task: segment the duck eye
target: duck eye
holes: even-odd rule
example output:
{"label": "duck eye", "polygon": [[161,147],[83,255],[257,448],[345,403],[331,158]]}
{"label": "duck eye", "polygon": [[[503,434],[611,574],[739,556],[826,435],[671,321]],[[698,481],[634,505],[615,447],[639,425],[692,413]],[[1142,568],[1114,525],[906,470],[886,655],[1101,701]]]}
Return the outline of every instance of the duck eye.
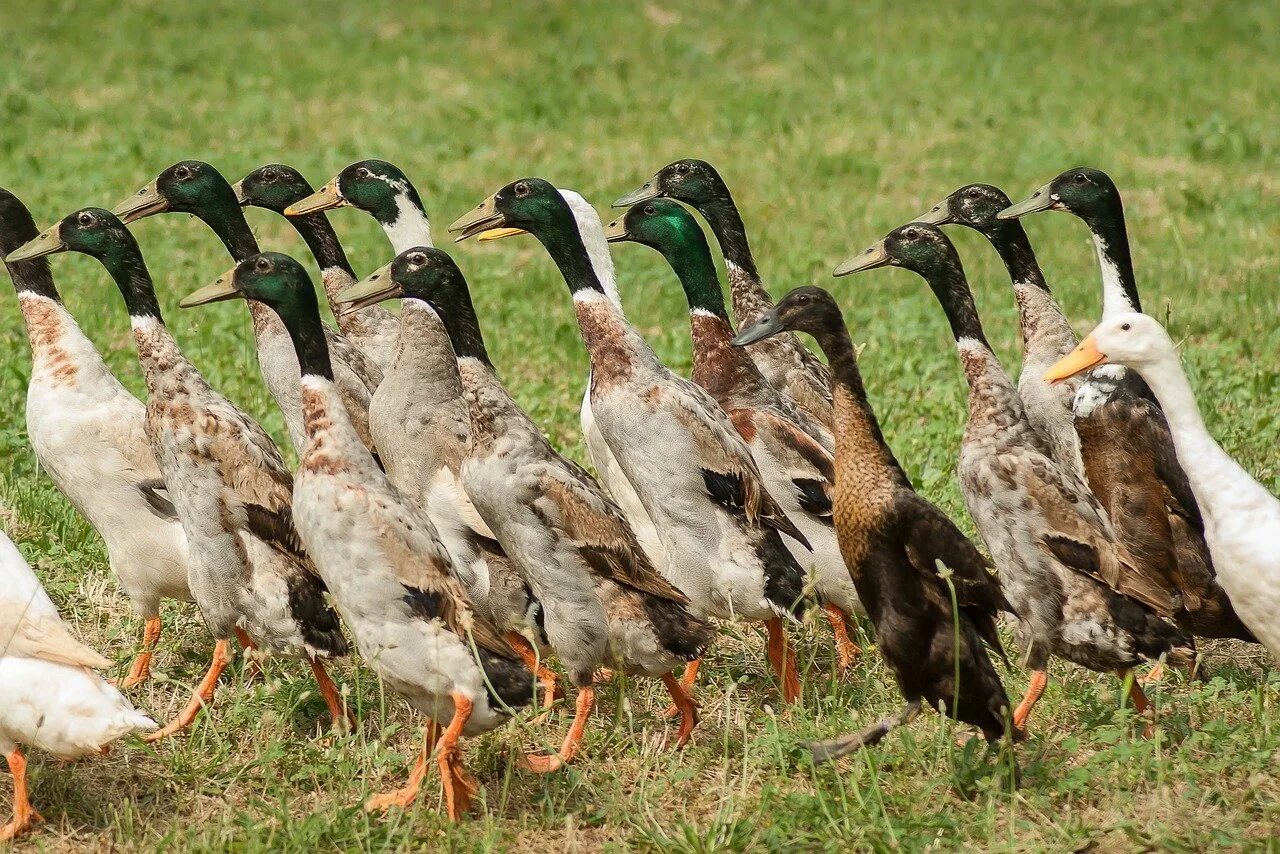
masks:
{"label": "duck eye", "polygon": [[271,265],[269,260],[263,257],[259,257],[255,263],[256,269],[262,272],[266,272],[270,269]]}
{"label": "duck eye", "polygon": [[409,258],[410,262],[416,265],[422,265],[426,263],[426,256],[422,253],[415,253]]}
{"label": "duck eye", "polygon": [[1082,173],[1079,173],[1074,176],[1075,183],[1080,184],[1086,183],[1088,179],[1086,175]]}
{"label": "duck eye", "polygon": [[656,212],[656,209],[651,205],[647,205],[643,211],[645,215],[653,216]]}
{"label": "duck eye", "polygon": [[269,181],[274,181],[276,178],[276,173],[274,169],[265,169],[261,174],[263,179]]}
{"label": "duck eye", "polygon": [[919,235],[919,233],[916,229],[912,228],[905,231],[904,236],[909,239],[916,239]]}
{"label": "duck eye", "polygon": [[190,170],[185,166],[178,166],[174,171],[175,177],[179,179],[186,179],[190,174]]}
{"label": "duck eye", "polygon": [[980,194],[976,188],[972,188],[968,190],[967,194],[969,198],[978,198]]}
{"label": "duck eye", "polygon": [[1127,322],[1121,325],[1121,331],[1129,331],[1131,328],[1131,324]]}
{"label": "duck eye", "polygon": [[524,182],[518,182],[513,188],[516,196],[522,198],[529,195],[530,189],[528,185]]}
{"label": "duck eye", "polygon": [[77,220],[80,225],[84,226],[88,226],[93,223],[93,219],[92,215],[86,212],[83,212],[78,215]]}
{"label": "duck eye", "polygon": [[360,178],[367,178],[371,177],[371,173],[369,169],[365,167],[359,167],[356,171],[356,175]]}
{"label": "duck eye", "polygon": [[810,296],[803,294],[797,297],[796,300],[797,304],[802,305],[808,304],[810,301]]}
{"label": "duck eye", "polygon": [[689,166],[686,164],[678,164],[675,168],[676,173],[680,175],[686,175],[689,171]]}

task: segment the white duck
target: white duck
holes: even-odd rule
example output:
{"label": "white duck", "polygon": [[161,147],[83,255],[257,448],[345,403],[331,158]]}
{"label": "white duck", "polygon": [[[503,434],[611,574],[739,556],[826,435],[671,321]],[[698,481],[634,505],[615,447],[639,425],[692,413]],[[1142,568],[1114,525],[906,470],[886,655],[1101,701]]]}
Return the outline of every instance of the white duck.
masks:
{"label": "white duck", "polygon": [[75,639],[14,543],[0,530],[0,751],[5,755],[14,783],[14,819],[0,829],[0,841],[10,840],[41,819],[29,801],[26,776],[26,761],[17,744],[29,744],[65,760],[100,751],[113,741],[131,733],[155,730],[156,723],[133,707],[119,691],[90,669],[109,668],[110,662]]}
{"label": "white duck", "polygon": [[1238,616],[1280,663],[1280,558],[1275,546],[1280,539],[1280,502],[1227,454],[1208,432],[1170,336],[1156,320],[1142,313],[1118,313],[1104,320],[1078,347],[1046,372],[1045,379],[1059,382],[1102,363],[1117,363],[1137,371],[1156,396],[1168,422],[1179,462],[1186,472],[1204,519],[1205,535],[1222,588],[1227,592]]}

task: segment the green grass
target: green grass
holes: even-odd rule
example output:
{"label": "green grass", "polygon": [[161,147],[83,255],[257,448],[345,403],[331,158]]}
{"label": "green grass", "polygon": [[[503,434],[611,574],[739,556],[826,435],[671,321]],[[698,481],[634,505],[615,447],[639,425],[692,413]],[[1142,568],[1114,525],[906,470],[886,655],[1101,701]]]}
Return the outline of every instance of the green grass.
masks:
{"label": "green grass", "polygon": [[[290,162],[318,183],[359,157],[392,159],[417,181],[440,233],[447,222],[511,179],[537,173],[604,206],[676,156],[701,156],[717,164],[738,196],[765,277],[776,293],[813,281],[833,288],[864,351],[863,370],[890,442],[920,488],[969,527],[951,474],[964,413],[964,389],[940,311],[919,278],[889,270],[833,283],[830,268],[969,180],[995,182],[1017,198],[1065,168],[1085,162],[1109,170],[1124,190],[1140,283],[1148,311],[1170,320],[1215,434],[1265,485],[1280,489],[1276,310],[1279,42],[1274,3],[957,3],[911,12],[905,4],[813,4],[765,9],[656,0],[634,11],[619,3],[552,4],[323,4],[321,8],[8,0],[0,79],[0,181],[25,199],[42,225],[84,204],[110,205],[180,157],[207,158],[233,179],[268,160]],[[1211,648],[1208,685],[1172,681],[1152,691],[1162,713],[1159,739],[1142,741],[1116,681],[1058,664],[1031,740],[1017,750],[1022,785],[1010,788],[1007,761],[952,747],[950,728],[934,714],[862,756],[815,770],[802,744],[865,724],[899,706],[891,676],[871,653],[846,680],[831,680],[828,632],[811,626],[803,643],[807,695],[796,709],[777,711],[757,637],[722,643],[703,670],[703,724],[683,754],[662,751],[661,686],[634,684],[607,692],[581,764],[543,780],[515,768],[518,750],[556,741],[566,722],[511,726],[466,745],[485,798],[470,821],[450,827],[431,792],[414,811],[381,820],[357,808],[367,794],[401,783],[422,723],[358,664],[335,673],[361,708],[358,734],[325,741],[323,704],[296,665],[271,663],[262,682],[244,684],[237,664],[218,705],[190,735],[153,749],[123,744],[109,758],[60,768],[44,757],[34,764],[34,795],[49,823],[26,843],[36,848],[201,849],[626,848],[696,851],[730,848],[1056,850],[1272,848],[1280,811],[1280,681],[1257,654],[1230,645]],[[5,524],[81,634],[125,667],[140,628],[110,578],[100,541],[37,471],[22,428],[27,346],[14,300],[0,293],[0,488]],[[496,361],[518,399],[567,453],[583,458],[577,415],[587,365],[559,275],[529,239],[458,247]],[[282,425],[256,374],[246,312],[236,305],[180,313],[176,300],[229,265],[219,243],[200,223],[168,215],[135,226],[179,341],[212,382],[284,440]],[[657,253],[622,245],[615,252],[630,317],[673,368],[689,368],[682,295]],[[142,392],[123,307],[103,270],[90,258],[61,256],[52,263],[68,304],[129,387]],[[1058,214],[1027,221],[1049,279],[1080,332],[1089,328],[1100,307],[1095,263],[1082,224]],[[172,713],[202,669],[209,639],[190,609],[172,608],[157,683],[132,695],[159,718]],[[1016,319],[1003,270],[978,234],[955,232],[991,336],[1012,370],[1018,358]],[[370,218],[343,210],[332,217],[360,273],[386,262],[388,247]],[[281,218],[257,210],[249,216],[266,247],[309,255]],[[1025,689],[1023,673],[1004,674],[1011,694]]]}

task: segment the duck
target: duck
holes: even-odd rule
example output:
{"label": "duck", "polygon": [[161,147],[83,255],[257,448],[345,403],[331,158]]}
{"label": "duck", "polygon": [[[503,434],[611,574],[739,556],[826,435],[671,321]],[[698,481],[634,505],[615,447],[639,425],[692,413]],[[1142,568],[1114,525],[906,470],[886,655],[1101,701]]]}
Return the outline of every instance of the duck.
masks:
{"label": "duck", "polygon": [[1009,198],[1001,189],[990,184],[972,183],[957,189],[916,220],[933,226],[960,225],[981,233],[996,251],[1007,269],[1018,309],[1022,348],[1022,364],[1018,380],[1018,391],[1028,420],[1048,445],[1049,454],[1059,465],[1072,468],[1080,478],[1085,477],[1078,435],[1072,411],[1072,403],[1080,381],[1070,380],[1054,385],[1045,381],[1042,376],[1048,368],[1074,349],[1079,341],[1048,285],[1025,230],[1017,220],[998,219],[998,213],[1011,205]]}
{"label": "duck", "polygon": [[686,744],[697,721],[696,706],[671,671],[701,657],[715,635],[713,625],[690,614],[688,598],[654,568],[622,513],[586,471],[554,450],[540,429],[507,393],[488,354],[464,275],[447,252],[424,246],[406,251],[340,299],[358,305],[374,299],[402,298],[407,328],[411,311],[430,311],[447,333],[441,344],[454,358],[453,371],[464,389],[471,415],[471,443],[461,467],[463,484],[476,509],[541,602],[540,627],[578,690],[573,725],[556,755],[526,757],[527,766],[541,774],[561,768],[577,755],[594,702],[594,674],[602,666],[631,675],[662,679],[683,717],[675,746]]}
{"label": "duck", "polygon": [[[1257,640],[1238,616],[1230,598],[1216,579],[1216,570],[1204,532],[1204,521],[1158,400],[1138,375],[1119,364],[1102,364],[1077,381],[1072,407],[1088,484],[1104,506],[1122,542],[1134,557],[1134,568],[1149,588],[1165,591],[1179,625],[1196,637]],[[1120,191],[1107,173],[1089,167],[1067,170],[1018,205],[1010,205],[998,213],[1001,223],[1011,223],[1040,210],[1066,210],[1083,219],[1090,229],[1102,274],[1103,318],[1141,311]]]}
{"label": "duck", "polygon": [[[1139,714],[1155,715],[1143,689],[1128,673],[1140,664],[1164,659],[1183,665],[1193,657],[1188,638],[1166,619],[1165,600],[1142,586],[1123,584],[1133,576],[1130,556],[1118,540],[1099,502],[1069,467],[1056,464],[1028,420],[1017,390],[988,343],[959,256],[939,227],[913,221],[890,232],[884,239],[835,268],[836,277],[892,265],[908,269],[925,279],[947,315],[968,386],[968,415],[956,470],[966,506],[997,567],[1002,591],[1017,617],[1031,679],[1026,693],[1014,712],[1012,724],[1022,730],[1046,687],[1052,654],[1092,671],[1116,673],[1128,687],[1129,698]],[[1153,733],[1153,723],[1149,719],[1144,732]]]}
{"label": "duck", "polygon": [[1079,344],[1078,348],[1045,373],[1046,381],[1059,382],[1101,365],[1119,364],[1138,374],[1152,392],[1167,420],[1175,449],[1204,517],[1205,534],[1221,586],[1227,591],[1240,619],[1276,661],[1280,661],[1280,565],[1274,546],[1280,535],[1280,501],[1256,480],[1214,440],[1204,424],[1193,390],[1181,366],[1176,345],[1159,322],[1144,313],[1120,312],[1106,318]]}
{"label": "duck", "polygon": [[[160,607],[163,600],[194,601],[188,583],[188,554],[185,534],[167,494],[161,472],[145,432],[145,407],[112,373],[62,301],[46,259],[15,256],[5,262],[17,294],[33,358],[26,399],[26,434],[42,471],[103,539],[110,567],[136,616],[144,621],[141,646],[120,686],[128,690],[149,680],[152,659],[163,630]],[[0,258],[39,236],[31,212],[14,193],[0,187]]]}
{"label": "duck", "polygon": [[26,771],[28,761],[18,745],[29,745],[65,761],[100,752],[122,737],[154,731],[157,725],[150,717],[135,708],[121,692],[94,671],[110,668],[111,662],[76,638],[12,540],[0,529],[0,628],[0,735],[0,751],[6,758],[14,788],[12,820],[0,827],[0,842],[7,842],[29,830],[41,818],[31,803]]}
{"label": "duck", "polygon": [[22,260],[71,251],[95,257],[114,279],[129,313],[136,352],[147,384],[146,431],[188,546],[188,583],[215,644],[209,668],[184,709],[147,740],[163,739],[189,728],[213,699],[218,679],[231,660],[230,638],[235,637],[260,655],[271,654],[306,660],[337,726],[349,723],[344,704],[322,662],[347,655],[348,647],[336,615],[324,600],[325,588],[300,544],[291,514],[292,478],[275,444],[257,422],[212,388],[182,352],[166,326],[149,272],[137,242],[121,220],[105,209],[89,207],[73,212],[14,253]]}
{"label": "duck", "polygon": [[[435,311],[425,303],[409,301],[396,327],[394,356],[369,404],[370,432],[376,446],[385,450],[389,479],[433,519],[473,605],[505,631],[508,640],[540,677],[548,706],[557,693],[557,676],[542,660],[541,603],[472,504],[462,484],[461,469],[469,448],[472,418],[445,331]],[[300,222],[348,205],[371,215],[381,224],[396,255],[420,246],[432,247],[430,224],[418,191],[401,169],[385,161],[363,160],[349,165],[318,191],[293,200],[284,209],[285,216]],[[378,300],[369,299],[343,305],[335,312],[341,316],[377,312],[394,317]]]}
{"label": "duck", "polygon": [[267,251],[244,260],[209,285],[187,296],[181,305],[189,307],[235,298],[257,301],[278,315],[289,333],[299,364],[307,442],[302,451],[294,487],[293,517],[297,533],[365,659],[383,681],[433,722],[426,730],[423,749],[405,787],[367,800],[367,810],[407,809],[418,797],[433,747],[450,819],[457,820],[467,811],[478,788],[461,759],[458,740],[494,730],[534,698],[534,678],[496,627],[472,609],[446,550],[429,517],[395,488],[361,440],[337,386],[314,289],[304,268],[291,256]]}
{"label": "duck", "polygon": [[[242,260],[258,252],[258,244],[244,216],[234,190],[217,169],[203,161],[185,159],[160,172],[158,177],[116,205],[112,212],[127,225],[158,213],[179,212],[193,214],[203,221],[219,236],[233,259]],[[258,360],[267,388],[281,410],[295,451],[305,442],[295,356],[287,335],[275,314],[259,304],[249,302]],[[381,379],[381,371],[337,331],[326,326],[339,384],[358,428],[370,446],[373,442],[368,432],[368,406],[372,393]]]}
{"label": "duck", "polygon": [[834,488],[834,439],[830,431],[767,381],[745,349],[731,344],[734,335],[707,240],[693,216],[682,205],[663,198],[637,204],[605,228],[609,242],[636,242],[660,251],[678,276],[689,306],[693,356],[692,380],[715,398],[750,449],[769,491],[811,544],[811,552],[794,540],[786,543],[798,562],[810,572],[810,583],[835,633],[839,669],[848,669],[861,651],[849,636],[848,628],[863,611],[852,577],[841,556],[832,515],[832,492]]}
{"label": "duck", "polygon": [[[682,202],[696,209],[708,222],[724,257],[734,315],[740,327],[752,323],[773,306],[773,300],[760,278],[741,216],[726,182],[709,162],[698,159],[681,159],[668,164],[640,187],[616,200],[612,207],[621,208],[663,197]],[[829,371],[794,335],[788,333],[763,339],[747,349],[759,370],[775,388],[791,397],[799,407],[830,430],[834,426]]]}
{"label": "duck", "polygon": [[[355,273],[332,226],[323,211],[287,218],[306,243],[320,268],[322,286],[330,309],[334,315],[339,331],[385,375],[393,363],[400,330],[399,319],[383,306],[370,306],[356,312],[340,312],[335,300],[336,295],[357,283]],[[260,166],[231,186],[241,207],[260,207],[282,215],[289,206],[313,193],[313,187],[298,170],[285,164],[274,163]]]}
{"label": "duck", "polygon": [[946,515],[916,492],[885,440],[863,384],[856,354],[839,306],[830,293],[814,285],[796,289],[731,340],[739,348],[773,334],[804,332],[814,338],[830,364],[836,429],[832,513],[844,561],[874,628],[878,647],[908,703],[901,712],[859,732],[811,745],[815,761],[825,762],[883,739],[892,729],[914,719],[924,704],[980,729],[988,742],[1019,734],[1008,727],[1010,703],[988,650],[1005,659],[996,624],[1000,612],[1011,610],[987,559]]}
{"label": "duck", "polygon": [[[535,236],[552,257],[570,290],[579,329],[591,361],[590,408],[596,428],[662,539],[661,573],[687,596],[696,617],[765,623],[769,636],[768,653],[786,704],[800,699],[801,685],[783,620],[798,621],[812,603],[804,571],[783,542],[784,534],[804,544],[804,536],[767,491],[757,466],[726,413],[705,390],[669,370],[625,318],[616,299],[608,293],[589,252],[581,221],[563,193],[544,179],[531,177],[511,182],[450,225],[458,242],[498,229],[501,236],[525,231]],[[608,252],[599,216],[592,217],[590,241]],[[697,676],[699,659],[688,666],[680,682],[688,690]]]}

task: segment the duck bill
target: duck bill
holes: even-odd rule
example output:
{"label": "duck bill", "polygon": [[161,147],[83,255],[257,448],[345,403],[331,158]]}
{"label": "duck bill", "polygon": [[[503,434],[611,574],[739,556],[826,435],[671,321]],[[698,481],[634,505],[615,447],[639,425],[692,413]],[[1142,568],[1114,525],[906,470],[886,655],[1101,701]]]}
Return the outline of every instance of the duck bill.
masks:
{"label": "duck bill", "polygon": [[60,223],[41,233],[31,240],[12,251],[3,259],[7,263],[12,263],[39,258],[66,250],[67,246],[60,237]]}
{"label": "duck bill", "polygon": [[249,200],[243,188],[243,181],[239,181],[231,185],[237,201],[240,206],[244,207],[249,205]]}
{"label": "duck bill", "polygon": [[776,309],[768,312],[751,325],[740,330],[738,334],[731,340],[732,344],[739,347],[747,346],[784,331],[785,328],[777,315]]}
{"label": "duck bill", "polygon": [[458,218],[448,228],[448,232],[456,234],[454,242],[461,242],[472,237],[483,236],[490,232],[495,233],[483,239],[497,239],[524,232],[520,229],[506,228],[506,215],[496,210],[496,194],[487,198],[475,208]]}
{"label": "duck bill", "polygon": [[916,218],[912,221],[937,226],[955,223],[955,220],[951,212],[948,200],[944,200],[925,213]]}
{"label": "duck bill", "polygon": [[1051,383],[1059,383],[1093,367],[1107,362],[1107,357],[1100,352],[1093,337],[1089,336],[1079,344],[1077,348],[1047,370],[1043,376],[1044,380]]}
{"label": "duck bill", "polygon": [[486,241],[497,240],[520,235],[529,234],[526,230],[518,228],[502,227],[504,228],[493,228],[482,232],[476,237],[480,241]]}
{"label": "duck bill", "polygon": [[1004,220],[1017,219],[1028,214],[1053,209],[1057,203],[1057,198],[1052,192],[1051,184],[1046,184],[1037,190],[1029,197],[997,213],[997,219]]}
{"label": "duck bill", "polygon": [[611,243],[622,242],[630,239],[623,217],[619,217],[605,225],[604,234],[607,241]]}
{"label": "duck bill", "polygon": [[832,274],[835,278],[866,270],[886,266],[891,263],[891,259],[884,247],[883,240],[861,253],[846,260],[836,267]]}
{"label": "duck bill", "polygon": [[329,182],[310,195],[286,207],[283,213],[287,216],[299,216],[328,210],[350,204],[338,189],[336,179]]}
{"label": "duck bill", "polygon": [[354,285],[337,294],[334,301],[342,306],[339,316],[345,316],[389,299],[400,298],[403,294],[402,288],[392,280],[391,270],[392,264],[388,263]]}
{"label": "duck bill", "polygon": [[152,181],[148,184],[126,198],[112,208],[112,213],[119,218],[126,225],[146,217],[168,211],[170,207],[169,201],[159,192],[156,182]]}
{"label": "duck bill", "polygon": [[233,299],[241,297],[241,293],[235,288],[235,267],[220,276],[212,283],[188,295],[180,301],[180,307],[187,308]]}
{"label": "duck bill", "polygon": [[612,208],[627,207],[660,197],[662,193],[657,187],[657,174],[638,188],[612,202]]}

